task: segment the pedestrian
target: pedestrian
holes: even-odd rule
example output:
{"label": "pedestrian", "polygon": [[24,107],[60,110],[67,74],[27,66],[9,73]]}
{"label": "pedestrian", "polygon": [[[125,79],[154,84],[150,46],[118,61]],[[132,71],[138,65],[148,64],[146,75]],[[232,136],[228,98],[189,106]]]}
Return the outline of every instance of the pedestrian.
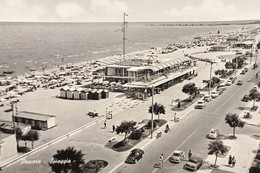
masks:
{"label": "pedestrian", "polygon": [[228,160],[228,165],[231,166],[232,162],[232,156],[230,154]]}
{"label": "pedestrian", "polygon": [[164,158],[162,153],[159,160],[159,168],[162,168],[163,166],[163,160]]}
{"label": "pedestrian", "polygon": [[235,155],[234,157],[233,155],[232,162],[232,167],[234,167],[236,163]]}
{"label": "pedestrian", "polygon": [[104,130],[106,127],[106,121],[105,119],[104,126]]}
{"label": "pedestrian", "polygon": [[169,125],[167,124],[166,123],[166,127],[165,131],[166,133],[170,131]]}
{"label": "pedestrian", "polygon": [[115,129],[115,126],[114,125],[112,127],[114,133]]}
{"label": "pedestrian", "polygon": [[188,153],[188,157],[189,159],[192,155],[192,153],[190,149]]}

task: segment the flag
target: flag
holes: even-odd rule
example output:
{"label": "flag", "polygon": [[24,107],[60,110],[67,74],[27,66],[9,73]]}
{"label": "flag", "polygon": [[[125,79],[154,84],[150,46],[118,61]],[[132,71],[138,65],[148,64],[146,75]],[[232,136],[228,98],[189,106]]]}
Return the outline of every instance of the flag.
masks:
{"label": "flag", "polygon": [[128,16],[128,14],[124,13],[125,16]]}

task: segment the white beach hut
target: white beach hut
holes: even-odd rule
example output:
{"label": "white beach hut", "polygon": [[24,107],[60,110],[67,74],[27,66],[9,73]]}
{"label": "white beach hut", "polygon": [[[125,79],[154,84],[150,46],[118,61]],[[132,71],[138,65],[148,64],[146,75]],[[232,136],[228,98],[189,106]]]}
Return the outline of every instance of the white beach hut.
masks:
{"label": "white beach hut", "polygon": [[67,98],[70,99],[74,99],[74,93],[76,89],[73,87],[72,87],[68,89],[66,93],[67,93]]}
{"label": "white beach hut", "polygon": [[60,89],[60,97],[63,98],[67,98],[67,90],[70,88],[66,86],[61,88]]}

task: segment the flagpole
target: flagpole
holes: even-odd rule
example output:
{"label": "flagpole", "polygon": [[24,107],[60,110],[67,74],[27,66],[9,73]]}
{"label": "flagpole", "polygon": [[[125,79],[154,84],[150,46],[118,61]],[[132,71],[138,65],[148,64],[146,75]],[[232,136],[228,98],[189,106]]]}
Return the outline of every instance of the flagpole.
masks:
{"label": "flagpole", "polygon": [[125,56],[126,50],[125,52],[126,45],[125,47],[126,39],[126,25],[125,16],[129,16],[125,13],[123,15],[123,58],[125,58]]}

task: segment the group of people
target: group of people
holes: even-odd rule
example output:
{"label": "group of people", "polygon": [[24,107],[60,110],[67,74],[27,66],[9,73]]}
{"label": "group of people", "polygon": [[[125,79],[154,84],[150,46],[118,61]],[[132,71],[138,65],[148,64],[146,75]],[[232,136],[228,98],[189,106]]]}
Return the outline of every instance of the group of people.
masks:
{"label": "group of people", "polygon": [[235,156],[231,157],[233,156],[229,155],[228,164],[229,166],[234,167],[236,163],[236,161]]}

